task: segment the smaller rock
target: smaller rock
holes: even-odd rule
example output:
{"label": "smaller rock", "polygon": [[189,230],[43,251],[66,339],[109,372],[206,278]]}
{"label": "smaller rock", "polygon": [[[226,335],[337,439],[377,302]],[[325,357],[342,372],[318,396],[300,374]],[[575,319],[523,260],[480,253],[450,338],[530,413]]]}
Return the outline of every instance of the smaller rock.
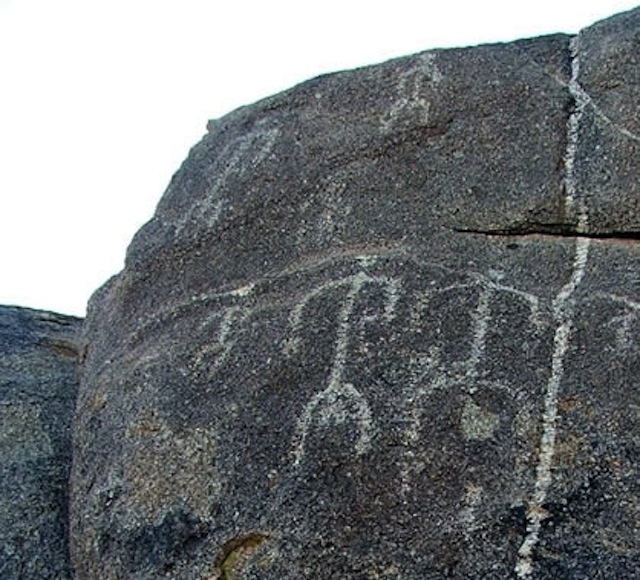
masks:
{"label": "smaller rock", "polygon": [[13,307],[0,306],[0,579],[51,578],[62,579],[71,578],[68,550],[68,481],[71,459],[71,425],[77,390],[76,365],[77,352],[76,339],[82,323],[80,319],[51,313]]}

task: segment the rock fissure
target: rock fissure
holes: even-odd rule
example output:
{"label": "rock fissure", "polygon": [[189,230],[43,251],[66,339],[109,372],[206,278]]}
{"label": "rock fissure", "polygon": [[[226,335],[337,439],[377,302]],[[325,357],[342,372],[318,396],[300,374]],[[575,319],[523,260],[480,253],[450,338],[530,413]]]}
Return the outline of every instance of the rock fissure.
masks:
{"label": "rock fissure", "polygon": [[571,224],[548,224],[542,225],[528,224],[523,226],[500,229],[482,229],[454,227],[451,231],[462,234],[474,234],[486,236],[508,237],[525,240],[530,239],[539,239],[548,240],[556,239],[563,240],[579,238],[605,242],[629,244],[640,240],[640,231],[598,232],[578,232]]}

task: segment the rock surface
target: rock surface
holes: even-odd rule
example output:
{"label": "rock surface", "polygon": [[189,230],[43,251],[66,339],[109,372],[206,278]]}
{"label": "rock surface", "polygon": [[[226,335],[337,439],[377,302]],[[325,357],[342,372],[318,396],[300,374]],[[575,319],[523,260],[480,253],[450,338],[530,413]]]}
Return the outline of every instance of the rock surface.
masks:
{"label": "rock surface", "polygon": [[48,578],[62,579],[71,577],[68,549],[68,482],[71,459],[71,425],[77,390],[76,364],[77,342],[81,320],[46,312],[2,306],[0,310],[0,577],[4,579]]}
{"label": "rock surface", "polygon": [[173,179],[153,218],[132,241],[125,269],[93,296],[87,321],[72,473],[72,554],[79,578],[628,578],[640,576],[639,425],[640,240],[640,9],[597,23],[576,37],[558,35],[501,45],[428,52],[363,69],[321,77],[214,122]]}

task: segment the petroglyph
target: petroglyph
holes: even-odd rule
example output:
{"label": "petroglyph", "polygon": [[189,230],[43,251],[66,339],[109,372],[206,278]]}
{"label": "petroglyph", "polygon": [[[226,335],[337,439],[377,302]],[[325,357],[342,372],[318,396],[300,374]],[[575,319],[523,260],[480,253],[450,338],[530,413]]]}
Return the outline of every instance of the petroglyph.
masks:
{"label": "petroglyph", "polygon": [[434,369],[432,378],[413,390],[413,394],[407,397],[407,404],[409,421],[405,433],[405,442],[410,446],[416,446],[421,441],[422,419],[422,414],[428,406],[425,400],[439,391],[450,391],[454,389],[467,395],[461,411],[460,422],[460,431],[467,440],[486,440],[491,438],[499,427],[499,418],[496,414],[488,412],[474,402],[473,395],[481,391],[492,390],[505,393],[509,397],[519,399],[519,394],[514,392],[511,386],[493,381],[475,379],[471,377],[456,378],[438,369]]}
{"label": "petroglyph", "polygon": [[490,295],[490,289],[485,287],[480,293],[477,308],[472,314],[473,322],[473,339],[471,345],[471,353],[467,364],[468,368],[465,374],[469,377],[474,377],[477,373],[477,367],[483,355],[485,349],[487,329],[490,321],[490,307],[489,303]]}
{"label": "petroglyph", "polygon": [[206,359],[209,375],[214,374],[222,365],[228,357],[237,340],[237,332],[233,332],[251,315],[251,310],[238,306],[232,306],[212,313],[209,317],[199,325],[202,330],[213,335],[209,341],[197,350],[195,361],[197,365],[201,365]]}
{"label": "petroglyph", "polygon": [[635,341],[632,328],[634,323],[640,322],[640,303],[633,300],[627,297],[608,293],[600,293],[595,296],[604,300],[613,302],[619,305],[623,308],[624,312],[621,314],[612,318],[609,322],[609,326],[614,327],[616,339],[616,348],[620,349],[637,348],[637,338]]}
{"label": "petroglyph", "polygon": [[[526,535],[520,547],[515,568],[516,575],[521,578],[530,576],[533,572],[533,551],[538,543],[542,522],[548,515],[544,507],[552,480],[551,468],[555,451],[556,433],[556,424],[558,412],[558,397],[564,373],[564,364],[572,330],[575,311],[575,294],[584,276],[590,248],[590,239],[579,237],[576,241],[575,254],[572,273],[569,280],[561,289],[554,301],[554,318],[558,324],[554,337],[554,347],[551,364],[551,373],[545,393],[543,417],[543,427],[533,496],[529,502],[527,516],[528,522]],[[571,40],[572,72],[569,90],[575,102],[575,108],[569,118],[567,125],[567,147],[565,155],[565,188],[566,192],[565,207],[567,217],[577,214],[577,232],[586,232],[588,228],[588,215],[586,205],[579,192],[575,168],[575,162],[578,149],[578,137],[580,122],[588,101],[578,81],[580,69],[579,52],[579,36]]]}
{"label": "petroglyph", "polygon": [[[596,116],[608,126],[633,141],[640,142],[640,135],[637,134],[622,126],[605,113],[579,81],[577,76],[573,75],[569,83],[566,83],[555,74],[550,76],[560,85],[569,89],[573,96],[577,98],[583,105],[583,112],[586,106],[594,112]],[[573,39],[572,43],[576,43],[578,39]],[[577,123],[575,126],[577,130]]]}
{"label": "petroglyph", "polygon": [[[224,292],[206,293],[193,296],[187,300],[177,303],[169,304],[145,321],[140,321],[139,327],[130,340],[128,357],[134,366],[151,366],[166,358],[167,353],[163,351],[145,349],[146,337],[166,328],[165,332],[176,333],[176,325],[188,328],[194,339],[205,344],[195,349],[192,362],[198,366],[206,364],[210,374],[215,373],[227,359],[236,343],[239,334],[249,318],[255,313],[256,309],[252,304],[251,296],[257,283],[250,283]],[[180,367],[179,372],[186,376],[190,370]]]}
{"label": "petroglyph", "polygon": [[475,403],[471,397],[466,397],[465,403],[461,415],[461,427],[464,437],[469,440],[486,440],[492,438],[500,425],[500,415],[486,410]]}
{"label": "petroglyph", "polygon": [[390,320],[394,317],[400,289],[399,282],[391,278],[377,277],[361,272],[352,276],[322,285],[308,293],[294,308],[290,320],[294,340],[287,345],[285,354],[290,356],[300,348],[300,342],[297,337],[303,315],[315,298],[339,288],[347,288],[347,293],[338,316],[334,356],[327,387],[322,391],[314,395],[305,407],[298,421],[294,443],[294,465],[299,465],[304,458],[306,441],[308,434],[315,424],[324,429],[334,425],[340,425],[352,420],[356,423],[359,433],[355,446],[356,455],[362,455],[368,450],[374,431],[371,411],[366,399],[354,384],[345,380],[345,370],[349,351],[352,346],[354,324],[363,324],[378,317],[373,315],[354,321],[353,315],[359,295],[366,285],[381,285],[386,295],[386,301],[381,317]]}
{"label": "petroglyph", "polygon": [[298,431],[294,454],[294,465],[299,465],[304,458],[305,444],[308,432],[314,420],[320,428],[328,428],[335,424],[342,424],[356,420],[360,433],[355,447],[356,455],[363,455],[369,448],[373,432],[372,416],[368,403],[362,394],[350,383],[332,383],[323,391],[316,394],[306,406],[301,417],[298,422],[297,431]]}
{"label": "petroglyph", "polygon": [[[232,289],[227,291],[206,293],[195,295],[183,301],[169,304],[160,309],[152,316],[145,320],[140,321],[136,336],[141,336],[147,333],[151,327],[156,327],[160,325],[170,323],[172,319],[179,320],[188,315],[192,310],[209,306],[213,308],[238,307],[245,307],[247,298],[251,295],[256,285],[257,284],[252,282],[240,287]],[[218,313],[215,313],[211,316],[215,317]]]}
{"label": "petroglyph", "polygon": [[[505,401],[513,401],[514,407],[529,410],[530,404],[525,393],[516,390],[509,384],[469,377],[459,377],[448,375],[434,363],[430,379],[424,379],[421,386],[406,389],[404,408],[400,409],[406,419],[401,438],[405,449],[398,462],[400,489],[400,497],[405,501],[413,501],[420,488],[419,482],[424,478],[423,472],[433,466],[433,462],[438,460],[440,452],[432,447],[432,429],[440,430],[439,417],[442,408],[443,420],[458,423],[447,423],[451,428],[451,441],[458,440],[457,446],[465,442],[484,443],[506,435],[500,433],[509,425],[504,422],[500,415],[488,409],[482,402],[483,395],[491,393],[493,397],[498,396]],[[475,517],[475,507],[467,505],[461,512],[461,518],[468,532],[473,526],[473,519],[464,519]],[[522,441],[521,435],[516,430],[516,425],[511,423],[511,436]],[[516,465],[515,477],[519,477],[527,465]],[[453,402],[448,412],[444,413],[445,402]],[[461,463],[461,471],[465,469]]]}
{"label": "petroglyph", "polygon": [[[429,445],[423,432],[425,413],[450,392],[463,395],[458,425],[460,434],[466,440],[485,441],[494,437],[501,425],[498,415],[485,410],[474,395],[485,392],[498,392],[518,401],[519,408],[527,405],[523,394],[514,383],[491,380],[487,377],[488,367],[482,368],[486,361],[485,351],[491,335],[495,341],[498,335],[489,333],[494,324],[495,311],[506,299],[512,310],[522,312],[529,326],[521,329],[535,338],[544,326],[538,297],[496,281],[498,276],[487,277],[474,272],[465,274],[465,279],[440,286],[434,283],[430,289],[417,293],[410,314],[410,328],[421,329],[419,334],[436,335],[436,340],[429,340],[427,349],[418,353],[419,344],[415,346],[409,361],[410,379],[405,389],[405,404],[399,411],[406,419],[402,439],[407,449],[400,462],[400,494],[406,501],[415,490],[412,483],[424,467],[420,451]],[[440,323],[453,324],[457,329],[457,336],[453,337],[441,336]],[[450,313],[455,313],[457,321],[452,321]]]}
{"label": "petroglyph", "polygon": [[[190,209],[184,212],[174,224],[174,234],[177,238],[188,223],[195,223],[210,228],[217,224],[227,204],[227,200],[223,193],[224,188],[228,180],[235,175],[242,176],[247,169],[253,170],[263,163],[271,152],[280,134],[280,129],[268,126],[268,120],[264,120],[259,123],[257,128],[246,136],[238,137],[226,145],[220,152],[215,161],[214,169],[207,174],[211,176],[208,186],[207,192],[203,199],[196,200]],[[248,168],[247,160],[252,160]]]}
{"label": "petroglyph", "polygon": [[256,284],[255,282],[251,282],[243,286],[239,287],[229,292],[230,295],[244,298],[248,296],[252,293],[255,288]]}
{"label": "petroglyph", "polygon": [[339,181],[331,181],[324,188],[322,194],[319,198],[319,203],[312,204],[312,197],[307,203],[303,204],[302,210],[308,217],[302,221],[296,232],[296,241],[298,245],[312,244],[320,246],[326,245],[328,241],[340,243],[346,232],[352,211],[352,207],[348,196],[344,196],[347,184]]}
{"label": "petroglyph", "polygon": [[[497,276],[489,277],[475,273],[455,273],[439,267],[427,290],[401,293],[401,278],[384,275],[385,263],[381,256],[361,254],[347,257],[373,273],[364,271],[320,284],[306,293],[293,307],[289,316],[290,333],[283,347],[283,354],[289,358],[303,354],[304,345],[301,329],[307,327],[305,316],[314,316],[314,307],[334,294],[344,293],[337,319],[337,331],[331,368],[326,388],[313,396],[298,419],[294,443],[294,462],[297,466],[303,461],[309,430],[315,427],[326,428],[352,421],[358,426],[356,454],[364,454],[371,440],[374,419],[366,399],[345,370],[358,357],[352,354],[365,352],[364,332],[373,325],[396,319],[401,295],[403,312],[407,317],[407,327],[417,334],[425,333],[428,345],[420,349],[420,341],[408,343],[405,370],[408,374],[400,413],[405,443],[409,449],[419,448],[424,408],[427,398],[437,391],[456,389],[469,395],[469,402],[460,419],[460,433],[470,439],[487,440],[500,425],[470,398],[481,389],[504,391],[512,398],[518,397],[517,386],[487,380],[480,368],[484,361],[484,355],[495,308],[507,299],[528,321],[531,335],[536,335],[543,326],[538,296],[496,281]],[[462,341],[449,344],[446,336],[441,336],[436,320],[448,320],[446,305],[460,317],[460,324],[456,324]],[[378,287],[384,291],[384,299],[373,311],[356,309],[364,288]],[[411,458],[407,455],[407,461],[402,471],[403,489],[408,490]],[[446,278],[451,276],[459,280],[446,283]],[[443,356],[444,345],[452,351]]]}
{"label": "petroglyph", "polygon": [[[493,304],[497,296],[504,295],[523,302],[529,312],[529,322],[534,328],[539,330],[542,326],[539,304],[539,299],[534,295],[496,282],[486,277],[475,274],[467,281],[456,283],[440,288],[433,288],[418,294],[417,303],[411,314],[412,326],[417,327],[425,324],[424,313],[429,311],[435,298],[461,291],[465,297],[472,295],[473,290],[477,293],[476,305],[470,316],[470,345],[468,354],[459,360],[449,363],[451,367],[443,373],[450,376],[464,376],[472,378],[477,376],[477,369],[485,351],[487,338],[487,332],[491,324]],[[431,372],[434,359],[440,359],[440,348],[436,346],[427,359],[426,371]],[[446,301],[456,300],[454,295]]]}
{"label": "petroglyph", "polygon": [[[400,283],[397,279],[381,276],[373,276],[361,271],[360,273],[322,284],[308,292],[293,308],[289,317],[292,332],[284,348],[285,355],[290,356],[299,352],[301,341],[299,334],[303,316],[313,300],[334,290],[342,288],[351,288],[345,307],[349,307],[348,311],[343,311],[340,316],[341,323],[343,314],[350,318],[355,304],[355,299],[362,288],[367,284],[379,284],[387,289],[387,299],[384,310],[384,318],[389,321],[393,318],[400,291]],[[360,263],[364,260],[371,263],[372,257],[358,256],[357,258]],[[341,344],[339,340],[336,352],[340,352]],[[349,298],[354,290],[355,292],[353,299]]]}
{"label": "petroglyph", "polygon": [[365,245],[353,247],[333,248],[332,251],[327,251],[320,253],[314,253],[306,256],[282,270],[280,275],[283,277],[294,275],[298,276],[305,272],[316,271],[329,265],[343,263],[346,261],[355,259],[362,269],[366,270],[381,260],[397,257],[402,257],[405,253],[405,249],[402,245],[394,244],[385,244],[378,246]]}
{"label": "petroglyph", "polygon": [[410,68],[401,74],[397,86],[397,98],[391,106],[389,110],[381,119],[380,130],[384,133],[388,133],[400,122],[407,118],[411,118],[413,123],[426,125],[429,121],[430,103],[425,97],[425,89],[436,87],[442,81],[442,75],[437,66],[435,52],[418,55],[417,62]]}
{"label": "petroglyph", "polygon": [[578,96],[581,101],[592,110],[593,110],[597,117],[601,119],[606,125],[633,141],[640,142],[640,136],[620,125],[612,119],[599,107],[588,93],[576,79],[570,87],[570,88],[574,95]]}
{"label": "petroglyph", "polygon": [[471,533],[477,528],[476,522],[477,512],[482,502],[482,498],[484,491],[482,486],[471,483],[467,483],[465,489],[465,493],[462,499],[462,505],[464,506],[460,512],[460,520],[464,527],[465,536]]}

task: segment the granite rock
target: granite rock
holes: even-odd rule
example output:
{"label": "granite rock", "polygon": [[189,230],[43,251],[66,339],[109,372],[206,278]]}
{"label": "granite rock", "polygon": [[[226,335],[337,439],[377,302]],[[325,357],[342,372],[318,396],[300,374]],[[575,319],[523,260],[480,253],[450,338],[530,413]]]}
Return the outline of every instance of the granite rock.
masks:
{"label": "granite rock", "polygon": [[367,68],[320,77],[215,121],[172,180],[153,217],[131,242],[125,269],[92,297],[85,329],[72,478],[72,555],[79,578],[627,578],[640,576],[639,427],[640,238],[639,132],[640,9],[595,24],[575,37],[557,35],[506,44],[430,51]]}
{"label": "granite rock", "polygon": [[57,579],[71,578],[68,548],[68,482],[71,459],[71,425],[77,390],[76,364],[77,344],[81,320],[47,312],[0,306],[0,577],[4,579],[46,578]]}

